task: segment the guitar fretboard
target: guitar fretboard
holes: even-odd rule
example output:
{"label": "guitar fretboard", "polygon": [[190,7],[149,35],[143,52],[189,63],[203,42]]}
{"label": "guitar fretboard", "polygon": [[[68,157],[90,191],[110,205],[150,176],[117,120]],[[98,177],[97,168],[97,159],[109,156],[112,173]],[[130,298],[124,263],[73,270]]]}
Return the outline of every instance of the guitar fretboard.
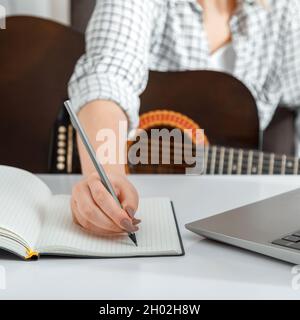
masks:
{"label": "guitar fretboard", "polygon": [[[162,148],[162,141],[154,142],[149,140],[144,144],[149,152],[144,155],[140,155],[140,159],[143,161],[144,167],[148,167],[150,173],[150,166],[157,168],[165,166],[167,172],[175,172],[178,168],[179,172],[184,172],[186,167],[193,167],[197,157],[199,163],[203,162],[204,166],[203,174],[211,175],[296,175],[300,175],[300,159],[297,157],[293,157],[271,153],[266,153],[261,151],[240,149],[217,146],[206,146],[202,149],[198,153],[194,145],[191,147],[184,147],[175,143],[170,143],[170,149],[166,150]],[[159,160],[159,164],[151,162],[150,150],[154,152]],[[164,165],[162,154],[170,154],[170,165],[168,162]],[[176,164],[175,158],[183,161]],[[184,152],[187,151],[187,156]]]}
{"label": "guitar fretboard", "polygon": [[228,148],[216,146],[207,146],[205,149],[205,173],[210,174],[231,175],[235,174],[261,175],[259,174],[270,175],[296,175],[300,174],[300,160],[296,157],[289,157],[285,155],[278,155],[271,153],[266,153],[259,151],[246,150],[240,149]]}

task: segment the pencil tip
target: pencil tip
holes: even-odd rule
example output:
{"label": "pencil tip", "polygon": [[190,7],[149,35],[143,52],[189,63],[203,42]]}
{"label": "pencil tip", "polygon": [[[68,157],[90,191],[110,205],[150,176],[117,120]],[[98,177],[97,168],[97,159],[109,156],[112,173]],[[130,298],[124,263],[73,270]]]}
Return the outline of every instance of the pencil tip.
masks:
{"label": "pencil tip", "polygon": [[128,233],[129,237],[135,245],[136,246],[138,246],[136,236],[134,233],[129,233],[129,235]]}

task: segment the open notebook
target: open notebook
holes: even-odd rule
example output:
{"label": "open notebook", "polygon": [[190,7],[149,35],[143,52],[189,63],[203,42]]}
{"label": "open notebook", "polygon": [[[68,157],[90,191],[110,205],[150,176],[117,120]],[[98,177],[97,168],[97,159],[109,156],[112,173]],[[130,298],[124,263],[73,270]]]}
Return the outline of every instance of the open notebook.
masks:
{"label": "open notebook", "polygon": [[121,257],[175,255],[183,255],[184,251],[172,205],[168,198],[149,198],[141,199],[137,215],[142,221],[139,230],[136,234],[138,243],[138,248],[133,244],[126,234],[120,236],[106,237],[101,237],[90,234],[77,225],[73,223],[69,205],[70,195],[53,195],[48,187],[34,175],[26,171],[6,166],[0,166],[0,247],[27,259],[44,255],[64,255],[88,257]]}

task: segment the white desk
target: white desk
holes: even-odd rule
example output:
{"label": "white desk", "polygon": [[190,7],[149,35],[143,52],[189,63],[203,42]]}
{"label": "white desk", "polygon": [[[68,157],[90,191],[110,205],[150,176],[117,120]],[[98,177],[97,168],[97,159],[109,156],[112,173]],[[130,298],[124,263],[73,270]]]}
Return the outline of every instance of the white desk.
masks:
{"label": "white desk", "polygon": [[[130,176],[131,180],[136,184],[141,196],[169,196],[174,202],[186,252],[185,257],[122,259],[91,259],[44,258],[34,262],[22,262],[5,253],[0,253],[0,265],[6,268],[7,290],[0,290],[0,299],[38,298],[61,299],[200,299],[264,299],[271,298],[296,299],[300,298],[300,291],[294,291],[291,286],[292,274],[290,264],[210,241],[201,239],[183,228],[185,223],[296,188],[300,186],[300,177],[204,177],[168,176]],[[48,184],[55,193],[69,193],[73,182],[80,178],[75,176],[42,176],[43,180]]]}

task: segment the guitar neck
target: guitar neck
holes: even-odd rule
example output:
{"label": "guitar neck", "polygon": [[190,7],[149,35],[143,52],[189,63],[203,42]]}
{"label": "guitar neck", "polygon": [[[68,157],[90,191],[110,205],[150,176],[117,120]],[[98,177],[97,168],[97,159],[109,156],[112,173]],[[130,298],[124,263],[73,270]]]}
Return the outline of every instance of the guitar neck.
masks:
{"label": "guitar neck", "polygon": [[295,157],[289,157],[285,155],[278,155],[271,153],[265,153],[260,151],[256,151],[213,146],[207,146],[205,149],[205,174],[218,174],[225,175],[240,174],[257,175],[261,174],[270,175],[296,175],[300,174],[300,167],[299,158]]}

